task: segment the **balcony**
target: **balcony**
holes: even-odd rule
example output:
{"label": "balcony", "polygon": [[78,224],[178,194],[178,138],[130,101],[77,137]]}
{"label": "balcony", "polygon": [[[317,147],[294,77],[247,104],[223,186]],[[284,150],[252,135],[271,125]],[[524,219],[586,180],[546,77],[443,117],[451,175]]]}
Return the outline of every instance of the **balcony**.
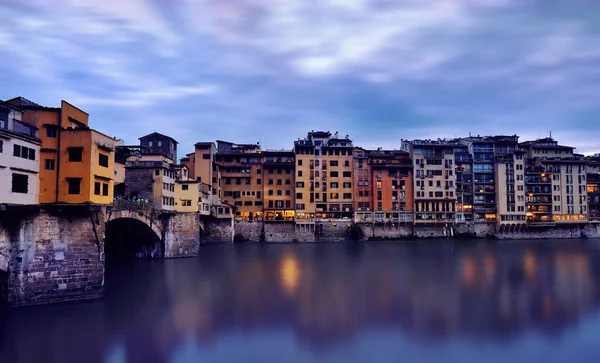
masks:
{"label": "balcony", "polygon": [[38,138],[38,130],[37,128],[24,123],[16,119],[11,120],[13,121],[3,121],[5,120],[0,121],[0,130],[5,130],[10,131],[30,137],[34,138]]}
{"label": "balcony", "polygon": [[550,188],[548,187],[542,188],[544,187],[527,187],[526,189],[526,193],[529,194],[552,194],[552,192]]}
{"label": "balcony", "polygon": [[525,179],[525,183],[528,184],[550,184],[553,182],[552,181],[551,177],[547,176],[542,177],[540,176],[526,176]]}

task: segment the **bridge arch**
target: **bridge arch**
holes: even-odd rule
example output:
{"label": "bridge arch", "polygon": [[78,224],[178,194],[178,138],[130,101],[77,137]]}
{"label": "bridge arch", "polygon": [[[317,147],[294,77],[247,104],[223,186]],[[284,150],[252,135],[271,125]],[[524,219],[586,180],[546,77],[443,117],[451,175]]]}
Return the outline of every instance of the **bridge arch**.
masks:
{"label": "bridge arch", "polygon": [[116,210],[105,214],[106,218],[105,223],[109,224],[108,223],[117,219],[128,218],[137,220],[145,224],[152,229],[155,234],[162,240],[164,237],[163,229],[158,220],[153,219],[151,212],[130,210]]}
{"label": "bridge arch", "polygon": [[164,232],[159,220],[154,220],[151,213],[145,213],[141,211],[118,210],[107,213],[105,219],[105,241],[104,248],[107,261],[128,260],[138,258],[160,258],[164,257]]}

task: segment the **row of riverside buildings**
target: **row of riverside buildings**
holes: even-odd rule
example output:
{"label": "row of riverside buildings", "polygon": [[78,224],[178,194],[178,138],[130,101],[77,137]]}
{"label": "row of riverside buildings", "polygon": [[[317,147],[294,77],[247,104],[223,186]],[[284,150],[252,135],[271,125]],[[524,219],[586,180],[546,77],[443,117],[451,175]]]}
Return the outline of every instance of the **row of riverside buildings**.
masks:
{"label": "row of riverside buildings", "polygon": [[262,150],[259,144],[239,144],[223,141],[196,143],[194,152],[181,159],[180,166],[188,168],[190,178],[197,180],[220,205],[230,206],[236,220],[294,221],[298,223],[311,223],[322,220],[351,219],[358,223],[394,223],[439,224],[472,223],[523,224],[548,226],[566,223],[583,223],[600,220],[599,179],[600,155],[588,157],[574,153],[574,147],[559,145],[552,137],[519,143],[518,136],[473,136],[448,140],[401,140],[400,150],[368,150],[354,145],[349,137],[322,131],[310,131],[305,138],[296,140],[292,150]]}
{"label": "row of riverside buildings", "polygon": [[259,144],[240,144],[224,141],[195,143],[193,152],[177,161],[177,140],[157,132],[141,137],[139,145],[125,145],[123,141],[103,134],[88,127],[89,114],[63,100],[60,107],[45,107],[20,96],[0,103],[0,210],[22,206],[46,204],[86,204],[95,205],[130,204],[167,213],[194,212],[219,218],[254,221],[293,221],[297,223],[313,223],[323,220],[352,220],[356,223],[454,224],[471,223],[521,224],[546,226],[600,221],[600,155],[586,156],[574,153],[574,147],[559,145],[552,137],[519,143],[519,136],[471,136],[453,139],[423,140],[401,140],[399,150],[367,149],[356,146],[349,137],[322,131],[313,131],[295,141],[291,150],[262,150]]}

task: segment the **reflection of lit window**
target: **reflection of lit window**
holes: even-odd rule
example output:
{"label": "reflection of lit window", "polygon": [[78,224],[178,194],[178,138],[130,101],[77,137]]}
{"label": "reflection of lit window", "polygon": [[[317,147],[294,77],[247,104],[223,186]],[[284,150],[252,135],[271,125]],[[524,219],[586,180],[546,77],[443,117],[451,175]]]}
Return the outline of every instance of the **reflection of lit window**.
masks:
{"label": "reflection of lit window", "polygon": [[296,257],[288,255],[284,257],[281,263],[280,270],[280,276],[283,286],[288,293],[293,294],[296,290],[298,286],[300,271]]}

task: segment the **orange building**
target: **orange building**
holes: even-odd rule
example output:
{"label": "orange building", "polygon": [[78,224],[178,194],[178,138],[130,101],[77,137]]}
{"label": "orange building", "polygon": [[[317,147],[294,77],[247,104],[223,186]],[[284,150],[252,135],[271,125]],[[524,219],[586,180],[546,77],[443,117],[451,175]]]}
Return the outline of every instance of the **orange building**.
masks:
{"label": "orange building", "polygon": [[370,217],[373,209],[372,200],[372,191],[371,186],[372,174],[368,151],[359,147],[355,147],[353,153],[353,159],[354,199],[355,220],[359,220]]}
{"label": "orange building", "polygon": [[89,115],[83,111],[65,101],[61,101],[61,108],[45,107],[21,97],[17,97],[7,102],[20,108],[23,112],[23,122],[39,128],[39,136],[42,141],[40,153],[40,188],[39,199],[40,203],[77,203],[112,204],[114,183],[114,154],[115,140],[109,137],[89,128],[88,123]]}
{"label": "orange building", "polygon": [[235,208],[235,218],[239,220],[263,220],[263,194],[262,155],[259,145],[253,144],[236,144],[229,142],[221,141],[217,141],[216,165],[221,175],[220,179],[221,199],[225,204],[233,205]]}
{"label": "orange building", "polygon": [[394,150],[390,151],[378,149],[369,153],[369,161],[371,165],[372,175],[372,180],[371,184],[372,188],[374,215],[375,222],[413,222],[413,207],[414,203],[413,190],[412,162],[407,152]]}
{"label": "orange building", "polygon": [[294,152],[290,151],[266,151],[262,153],[263,155],[263,163],[264,189],[263,193],[264,197],[264,214],[265,220],[275,220],[279,221],[288,220],[294,220],[295,196],[295,163]]}

